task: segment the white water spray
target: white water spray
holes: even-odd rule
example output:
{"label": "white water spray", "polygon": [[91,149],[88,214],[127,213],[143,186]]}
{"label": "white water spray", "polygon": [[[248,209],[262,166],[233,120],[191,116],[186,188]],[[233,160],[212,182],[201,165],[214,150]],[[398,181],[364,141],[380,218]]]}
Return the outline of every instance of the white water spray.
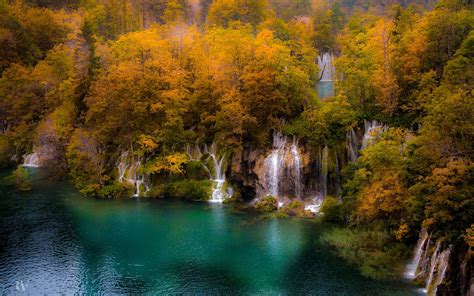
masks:
{"label": "white water spray", "polygon": [[133,159],[133,156],[130,156],[128,151],[126,151],[121,154],[117,167],[118,173],[118,181],[122,183],[126,183],[135,186],[135,190],[133,196],[138,197],[142,195],[142,187],[145,187],[144,195],[151,189],[147,181],[147,177],[142,173],[140,172],[142,164],[140,159],[136,160]]}
{"label": "white water spray", "polygon": [[283,204],[282,198],[283,196],[281,185],[286,182],[293,185],[294,189],[294,196],[301,198],[303,194],[301,172],[302,162],[297,140],[294,138],[292,144],[289,144],[286,136],[284,136],[279,132],[274,132],[273,137],[273,145],[271,153],[267,157],[264,162],[265,178],[265,194],[275,197],[278,201],[278,206],[282,208]]}
{"label": "white water spray", "polygon": [[407,270],[405,274],[407,277],[412,279],[416,277],[419,264],[420,264],[421,258],[425,248],[424,248],[427,242],[429,237],[427,232],[424,228],[421,232],[418,242],[416,247],[414,256],[411,262],[407,267]]}
{"label": "white water spray", "polygon": [[322,56],[318,56],[319,77],[320,81],[333,81],[335,69],[334,68],[333,60],[333,56],[331,53],[325,52],[327,53],[322,54]]}
{"label": "white water spray", "polygon": [[228,198],[232,196],[233,192],[232,188],[229,186],[226,191],[224,188],[226,183],[225,170],[225,159],[224,155],[218,158],[217,146],[214,142],[211,146],[210,151],[206,144],[204,147],[205,153],[209,156],[205,159],[203,159],[203,154],[199,146],[197,144],[193,151],[189,145],[186,150],[188,156],[191,160],[198,161],[202,163],[203,167],[209,175],[209,179],[212,183],[212,190],[211,197],[208,202],[215,203],[222,203]]}
{"label": "white water spray", "polygon": [[364,133],[362,143],[362,149],[363,149],[373,144],[376,139],[380,137],[381,134],[387,130],[387,126],[378,122],[378,121],[374,120],[370,121],[364,120]]}
{"label": "white water spray", "polygon": [[425,290],[428,294],[430,292],[430,288],[433,278],[434,273],[438,264],[439,256],[438,256],[440,244],[440,242],[439,240],[436,244],[435,249],[431,258],[430,265],[430,270],[427,282],[426,283]]}
{"label": "white water spray", "polygon": [[24,155],[24,161],[22,165],[24,167],[39,167],[41,166],[39,157],[37,152],[33,152],[33,153]]}

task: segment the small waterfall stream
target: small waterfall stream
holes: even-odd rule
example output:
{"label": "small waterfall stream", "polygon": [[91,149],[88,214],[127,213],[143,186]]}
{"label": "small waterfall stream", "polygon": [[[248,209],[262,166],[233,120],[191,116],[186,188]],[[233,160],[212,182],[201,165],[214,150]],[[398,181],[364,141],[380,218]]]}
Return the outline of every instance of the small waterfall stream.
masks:
{"label": "small waterfall stream", "polygon": [[426,282],[425,290],[428,294],[430,292],[430,288],[433,278],[434,273],[436,268],[438,264],[438,258],[439,260],[438,252],[439,254],[440,241],[438,241],[435,246],[435,249],[432,255],[430,262],[430,270],[428,278]]}
{"label": "small waterfall stream", "polygon": [[375,120],[370,121],[364,120],[364,134],[363,136],[361,149],[363,149],[373,144],[376,139],[380,137],[381,134],[387,130],[387,126]]}
{"label": "small waterfall stream", "polygon": [[347,144],[347,156],[348,160],[354,162],[357,160],[358,156],[358,145],[357,136],[354,129],[352,127],[348,133],[347,131],[346,137],[347,141],[346,146]]}
{"label": "small waterfall stream", "polygon": [[226,183],[225,170],[225,159],[224,155],[218,157],[217,148],[216,142],[211,145],[210,151],[206,144],[204,147],[204,152],[209,156],[205,159],[203,159],[203,154],[200,148],[197,144],[193,150],[187,145],[186,152],[190,160],[199,161],[203,166],[209,175],[209,179],[212,183],[212,190],[211,197],[208,202],[215,203],[222,203],[228,198],[232,196],[233,192],[232,188],[229,185],[225,191],[224,188]]}
{"label": "small waterfall stream", "polygon": [[26,154],[22,157],[24,157],[24,161],[22,165],[24,167],[39,167],[41,166],[39,157],[37,152],[34,152],[30,154]]}
{"label": "small waterfall stream", "polygon": [[433,287],[433,292],[431,294],[436,295],[437,290],[438,286],[442,283],[445,278],[446,273],[448,266],[450,253],[451,251],[449,247],[448,249],[446,249],[442,252],[441,253],[438,260],[438,270],[437,279]]}
{"label": "small waterfall stream", "polygon": [[329,149],[327,145],[321,150],[320,149],[317,159],[318,175],[316,179],[316,195],[313,200],[313,203],[306,206],[305,210],[311,211],[313,213],[319,213],[324,197],[328,195],[328,180],[329,172],[328,167],[329,153]]}
{"label": "small waterfall stream", "polygon": [[416,277],[418,268],[419,265],[425,248],[424,248],[427,243],[429,237],[427,232],[424,228],[422,231],[415,250],[415,254],[412,260],[408,266],[407,265],[407,270],[405,274],[407,277],[412,279]]}
{"label": "small waterfall stream", "polygon": [[[142,165],[141,159],[134,160],[128,151],[126,151],[121,154],[117,167],[118,173],[118,181],[122,183],[127,183],[135,186],[135,191],[133,195],[134,197],[138,197],[142,195],[147,193],[151,188],[146,180],[146,176],[140,172]],[[145,187],[145,191],[142,193],[142,187]]]}

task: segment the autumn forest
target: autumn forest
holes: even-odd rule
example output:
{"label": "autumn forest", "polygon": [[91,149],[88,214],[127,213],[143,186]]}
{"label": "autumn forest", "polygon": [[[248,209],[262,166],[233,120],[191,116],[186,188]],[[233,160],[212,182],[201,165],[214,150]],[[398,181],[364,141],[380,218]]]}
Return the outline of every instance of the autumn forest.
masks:
{"label": "autumn forest", "polygon": [[40,167],[44,178],[70,182],[89,199],[178,199],[219,203],[270,219],[310,219],[329,224],[332,228],[322,239],[326,245],[368,279],[389,280],[404,274],[428,295],[473,295],[474,211],[474,12],[471,0],[373,0],[11,0],[0,0],[0,166],[12,172],[7,178],[19,190],[30,191],[29,167]]}

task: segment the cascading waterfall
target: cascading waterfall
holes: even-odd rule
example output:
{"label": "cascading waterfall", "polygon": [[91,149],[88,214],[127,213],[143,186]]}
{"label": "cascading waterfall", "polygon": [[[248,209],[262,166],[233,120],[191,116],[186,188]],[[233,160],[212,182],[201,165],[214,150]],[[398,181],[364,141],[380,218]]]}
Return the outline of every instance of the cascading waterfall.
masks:
{"label": "cascading waterfall", "polygon": [[[301,156],[298,147],[298,142],[295,138],[290,146],[288,143],[287,137],[281,134],[281,132],[274,132],[273,137],[273,147],[269,156],[264,160],[265,178],[265,191],[266,195],[270,195],[277,198],[279,207],[283,207],[282,193],[280,189],[283,182],[289,183],[293,183],[295,197],[302,197],[301,165]],[[290,177],[292,182],[288,182]]]}
{"label": "cascading waterfall", "polygon": [[298,197],[302,196],[302,192],[301,173],[301,158],[298,149],[297,141],[294,137],[293,142],[291,148],[293,163],[295,179],[295,193],[297,197]]}
{"label": "cascading waterfall", "polygon": [[430,265],[430,270],[429,274],[428,279],[426,282],[426,285],[425,290],[428,294],[430,292],[430,288],[433,278],[434,273],[438,264],[439,254],[440,241],[439,240],[436,244],[435,249],[431,258]]}
{"label": "cascading waterfall", "polygon": [[135,186],[135,191],[133,195],[134,197],[138,197],[142,195],[141,189],[145,186],[145,192],[142,194],[146,194],[151,188],[146,181],[146,176],[140,172],[142,165],[140,158],[134,162],[133,157],[128,156],[130,152],[126,151],[121,154],[119,162],[117,166],[119,176],[118,181],[122,183],[127,183]]}
{"label": "cascading waterfall", "polygon": [[448,267],[451,250],[451,245],[447,249],[441,250],[441,242],[439,239],[435,244],[434,248],[430,248],[431,242],[429,235],[425,229],[420,232],[420,236],[416,247],[414,256],[412,260],[408,265],[405,274],[407,278],[414,279],[420,277],[425,278],[425,288],[422,290],[429,295],[436,295],[438,287],[445,279]]}
{"label": "cascading waterfall", "polygon": [[214,184],[212,191],[211,199],[208,202],[221,203],[228,197],[227,192],[224,191],[225,179],[225,174],[223,171],[224,155],[219,158],[216,155],[216,145],[214,142],[209,152],[208,152],[213,164],[213,170],[214,174],[211,180]]}
{"label": "cascading waterfall", "polygon": [[217,155],[217,146],[214,142],[211,146],[210,151],[206,144],[204,147],[205,153],[209,156],[203,160],[203,154],[200,148],[197,144],[193,152],[190,146],[187,146],[186,151],[188,156],[191,160],[198,161],[202,163],[203,167],[209,175],[209,180],[213,183],[211,197],[208,202],[215,203],[222,203],[228,198],[232,196],[233,192],[232,188],[229,185],[225,191],[224,189],[226,181],[225,172],[225,158],[223,154],[220,158]]}
{"label": "cascading waterfall", "polygon": [[326,81],[333,81],[334,66],[333,65],[333,56],[331,53],[327,52],[322,54],[322,56],[318,56],[319,77],[321,81],[325,82]]}
{"label": "cascading waterfall", "polygon": [[329,150],[328,146],[325,146],[322,152],[320,173],[321,171],[319,186],[319,196],[322,198],[326,196],[327,195],[328,179],[328,166]]}
{"label": "cascading waterfall", "polygon": [[24,155],[24,161],[22,165],[24,167],[40,167],[40,160],[37,152],[32,152],[34,153]]}
{"label": "cascading waterfall", "polygon": [[372,145],[375,140],[384,132],[387,130],[387,126],[378,122],[378,121],[374,120],[370,121],[364,120],[364,133],[362,141],[362,149],[366,148],[368,146]]}
{"label": "cascading waterfall", "polygon": [[438,286],[442,283],[445,277],[448,266],[450,253],[450,248],[448,248],[441,253],[438,260],[438,270],[437,279],[433,287],[433,291],[432,295],[436,295],[437,290]]}
{"label": "cascading waterfall", "polygon": [[319,174],[316,179],[316,189],[317,193],[313,200],[312,204],[305,206],[305,209],[314,213],[319,213],[322,202],[328,191],[328,175],[329,171],[328,170],[329,150],[328,146],[324,146],[324,148],[319,151],[317,162]]}
{"label": "cascading waterfall", "polygon": [[427,232],[424,228],[422,231],[415,250],[415,254],[412,260],[408,266],[407,267],[406,275],[407,277],[412,279],[416,277],[419,264],[420,264],[421,258],[425,249],[425,243],[426,245],[429,237]]}
{"label": "cascading waterfall", "polygon": [[267,183],[268,194],[269,194],[277,198],[279,197],[279,187],[280,177],[281,177],[287,150],[286,149],[286,143],[287,139],[279,132],[273,133],[273,148],[271,153],[265,160],[266,183]]}

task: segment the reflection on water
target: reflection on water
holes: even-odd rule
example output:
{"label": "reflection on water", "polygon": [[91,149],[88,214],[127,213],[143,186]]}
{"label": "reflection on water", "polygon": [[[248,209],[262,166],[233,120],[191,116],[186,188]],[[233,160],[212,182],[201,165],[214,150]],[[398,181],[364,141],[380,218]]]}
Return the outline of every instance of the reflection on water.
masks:
{"label": "reflection on water", "polygon": [[0,185],[0,294],[9,294],[22,289],[31,294],[153,293],[250,294],[307,294],[326,295],[330,294],[347,295],[366,294],[389,295],[411,295],[416,292],[408,283],[396,282],[387,284],[365,279],[319,243],[318,238],[325,226],[306,221],[293,219],[271,220],[258,220],[255,216],[232,214],[226,206],[172,201],[123,200],[117,201],[84,199],[69,185],[42,181],[36,181],[31,192],[15,192],[11,188]]}

